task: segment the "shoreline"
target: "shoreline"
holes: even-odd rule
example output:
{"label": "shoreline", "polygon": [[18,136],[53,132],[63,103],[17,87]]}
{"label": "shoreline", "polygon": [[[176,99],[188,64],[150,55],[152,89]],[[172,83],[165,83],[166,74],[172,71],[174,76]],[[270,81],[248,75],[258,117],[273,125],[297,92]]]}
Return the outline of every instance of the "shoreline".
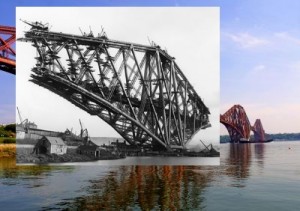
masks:
{"label": "shoreline", "polygon": [[11,158],[16,157],[16,144],[13,144],[9,143],[7,144],[0,144],[0,158]]}
{"label": "shoreline", "polygon": [[90,162],[101,160],[118,160],[123,159],[127,157],[160,157],[164,158],[169,157],[179,158],[198,157],[206,158],[211,157],[220,157],[220,153],[218,151],[198,152],[194,152],[176,153],[178,152],[158,153],[151,152],[146,153],[146,152],[134,154],[130,154],[130,153],[123,157],[123,156],[107,155],[100,158],[96,158],[85,154],[80,154],[76,153],[73,146],[69,146],[66,154],[59,155],[55,154],[37,154],[33,153],[34,145],[30,144],[16,144],[16,160],[17,164],[48,164],[67,163]]}
{"label": "shoreline", "polygon": [[65,154],[60,155],[54,154],[34,154],[33,151],[34,145],[29,144],[23,145],[18,145],[17,143],[16,152],[17,150],[16,159],[17,164],[48,164],[75,162],[73,163],[80,162],[91,162],[99,160],[109,160],[114,159],[114,157],[106,156],[101,159],[97,159],[94,157],[83,154],[79,154],[74,151],[74,147],[72,146],[68,146],[68,150],[70,151]]}
{"label": "shoreline", "polygon": [[84,155],[70,154],[59,155],[53,154],[47,155],[49,154],[41,154],[37,155],[35,154],[31,154],[17,153],[16,158],[16,163],[19,164],[29,164],[27,163],[35,164],[39,164],[58,163],[77,162],[89,162],[96,161],[96,160],[90,157]]}

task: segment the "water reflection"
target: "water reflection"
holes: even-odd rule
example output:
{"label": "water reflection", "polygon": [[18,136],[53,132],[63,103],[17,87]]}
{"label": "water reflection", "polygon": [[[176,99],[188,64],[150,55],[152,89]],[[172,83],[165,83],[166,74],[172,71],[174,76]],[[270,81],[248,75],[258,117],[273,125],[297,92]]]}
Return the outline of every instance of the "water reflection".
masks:
{"label": "water reflection", "polygon": [[[235,203],[235,207],[240,209],[249,206],[254,206],[252,202],[258,206],[264,205],[263,199],[271,201],[282,192],[281,197],[286,197],[293,202],[285,205],[293,208],[299,188],[299,170],[299,164],[294,163],[299,159],[299,154],[295,153],[300,151],[300,143],[291,143],[293,151],[289,150],[285,143],[274,143],[270,144],[229,144],[221,145],[221,166],[204,167],[200,166],[84,166],[15,166],[15,159],[0,160],[0,199],[2,190],[9,190],[14,185],[14,192],[9,192],[17,198],[24,198],[19,189],[24,189],[29,210],[44,209],[97,210],[199,210],[203,209],[214,210],[225,209],[218,203]],[[9,203],[13,205],[14,197],[8,197]],[[278,207],[282,205],[274,202]],[[3,192],[2,197],[7,195]],[[286,169],[282,173],[282,168]],[[286,156],[277,156],[281,154]]]}
{"label": "water reflection", "polygon": [[261,144],[224,144],[222,147],[222,154],[221,165],[226,167],[226,171],[223,173],[228,176],[233,177],[238,180],[247,179],[250,175],[251,164],[255,161],[255,166],[262,170],[263,170],[264,166],[265,150],[266,144]]}
{"label": "water reflection", "polygon": [[55,171],[72,172],[73,168],[75,167],[70,167],[50,166],[46,165],[42,166],[34,165],[30,165],[20,166],[16,165],[16,160],[13,156],[12,158],[1,158],[0,161],[0,184],[7,185],[17,185],[21,183],[24,183],[24,181],[28,181],[27,186],[32,188],[37,187],[43,186],[44,184],[43,180],[41,179],[45,179],[51,175],[51,172]]}
{"label": "water reflection", "polygon": [[[202,204],[203,198],[202,193],[206,185],[210,180],[211,176],[211,172],[205,172],[199,173],[201,167],[167,166],[124,166],[119,168],[118,172],[111,172],[107,177],[89,181],[90,185],[83,190],[89,194],[86,196],[77,197],[73,202],[66,203],[64,208],[73,209],[80,209],[104,210],[108,209],[119,210],[124,210],[138,208],[144,210],[176,210],[180,209],[187,210],[191,209],[196,210],[203,208]],[[197,173],[192,170],[197,169]]]}
{"label": "water reflection", "polygon": [[[130,166],[110,167],[105,174],[98,177],[96,176],[101,170],[97,170],[93,167],[85,167],[86,171],[90,171],[87,180],[74,197],[68,198],[64,195],[58,195],[60,202],[51,203],[47,206],[43,206],[43,209],[52,209],[56,208],[80,210],[104,210],[108,209],[119,210],[137,209],[146,210],[200,210],[206,207],[205,200],[204,191],[218,176],[223,175],[239,179],[246,179],[249,175],[249,171],[251,160],[251,149],[249,145],[243,145],[231,144],[222,149],[222,161],[223,167],[179,166]],[[76,177],[81,177],[82,170],[77,166],[68,167],[66,166],[16,166],[15,159],[9,159],[0,161],[0,184],[11,185],[15,185],[19,183],[27,188],[33,188],[39,190],[43,190],[49,186],[49,180],[53,175],[57,171],[64,176],[68,176],[71,180]],[[244,183],[235,181],[233,186],[238,187],[243,187]],[[68,175],[64,174],[68,172],[74,172]],[[54,179],[53,182],[59,182]],[[10,178],[6,180],[2,178]]]}
{"label": "water reflection", "polygon": [[267,146],[264,144],[255,144],[254,147],[254,149],[256,161],[257,164],[260,169],[263,169],[264,165],[265,148]]}
{"label": "water reflection", "polygon": [[[227,167],[226,171],[226,175],[236,177],[234,178],[240,179],[244,179],[248,177],[249,175],[249,171],[251,160],[251,148],[250,144],[229,144],[229,155],[228,153],[227,157],[223,158],[225,162],[223,164]],[[228,147],[228,146],[223,146],[225,147],[223,148]]]}

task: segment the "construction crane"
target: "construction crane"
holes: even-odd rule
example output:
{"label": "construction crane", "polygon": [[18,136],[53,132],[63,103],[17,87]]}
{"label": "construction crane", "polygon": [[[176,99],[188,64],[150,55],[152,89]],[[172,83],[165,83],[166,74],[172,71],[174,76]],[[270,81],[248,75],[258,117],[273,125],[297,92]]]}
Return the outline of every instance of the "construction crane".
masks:
{"label": "construction crane", "polygon": [[88,134],[88,130],[85,128],[84,130],[83,125],[80,119],[79,118],[80,127],[81,125],[80,137],[83,138],[88,138],[89,137]]}
{"label": "construction crane", "polygon": [[[212,144],[209,144],[207,147],[201,139],[200,142],[204,145],[207,151],[208,152],[212,152],[216,153],[217,151],[214,149]],[[203,150],[204,152],[205,150],[205,149]]]}
{"label": "construction crane", "polygon": [[18,115],[20,120],[20,126],[24,128],[26,128],[27,127],[28,119],[25,119],[24,122],[22,118],[19,110],[17,106]]}

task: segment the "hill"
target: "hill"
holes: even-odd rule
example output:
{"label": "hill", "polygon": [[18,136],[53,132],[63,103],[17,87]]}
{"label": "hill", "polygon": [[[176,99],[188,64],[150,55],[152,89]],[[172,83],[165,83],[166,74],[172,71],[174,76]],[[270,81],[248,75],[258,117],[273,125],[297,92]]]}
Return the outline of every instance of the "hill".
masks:
{"label": "hill", "polygon": [[[279,133],[277,134],[267,134],[267,138],[269,139],[273,139],[275,141],[295,141],[300,140],[300,133]],[[230,138],[229,135],[221,135],[220,138],[220,143],[226,143],[230,142]],[[253,139],[253,136],[251,136],[251,139]]]}
{"label": "hill", "polygon": [[16,124],[8,124],[6,125],[0,125],[0,144],[3,143],[15,143],[16,131]]}

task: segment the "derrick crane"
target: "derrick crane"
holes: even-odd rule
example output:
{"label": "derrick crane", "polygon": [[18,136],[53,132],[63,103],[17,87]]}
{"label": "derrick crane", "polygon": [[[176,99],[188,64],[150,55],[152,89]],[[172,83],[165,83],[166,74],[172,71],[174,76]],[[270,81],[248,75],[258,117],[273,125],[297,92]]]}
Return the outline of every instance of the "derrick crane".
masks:
{"label": "derrick crane", "polygon": [[28,119],[23,120],[20,112],[18,106],[17,109],[20,122],[20,126],[25,129],[27,128],[28,124]]}
{"label": "derrick crane", "polygon": [[80,137],[83,138],[88,138],[89,137],[87,128],[84,129],[82,123],[80,119],[79,118],[80,128],[81,126]]}

